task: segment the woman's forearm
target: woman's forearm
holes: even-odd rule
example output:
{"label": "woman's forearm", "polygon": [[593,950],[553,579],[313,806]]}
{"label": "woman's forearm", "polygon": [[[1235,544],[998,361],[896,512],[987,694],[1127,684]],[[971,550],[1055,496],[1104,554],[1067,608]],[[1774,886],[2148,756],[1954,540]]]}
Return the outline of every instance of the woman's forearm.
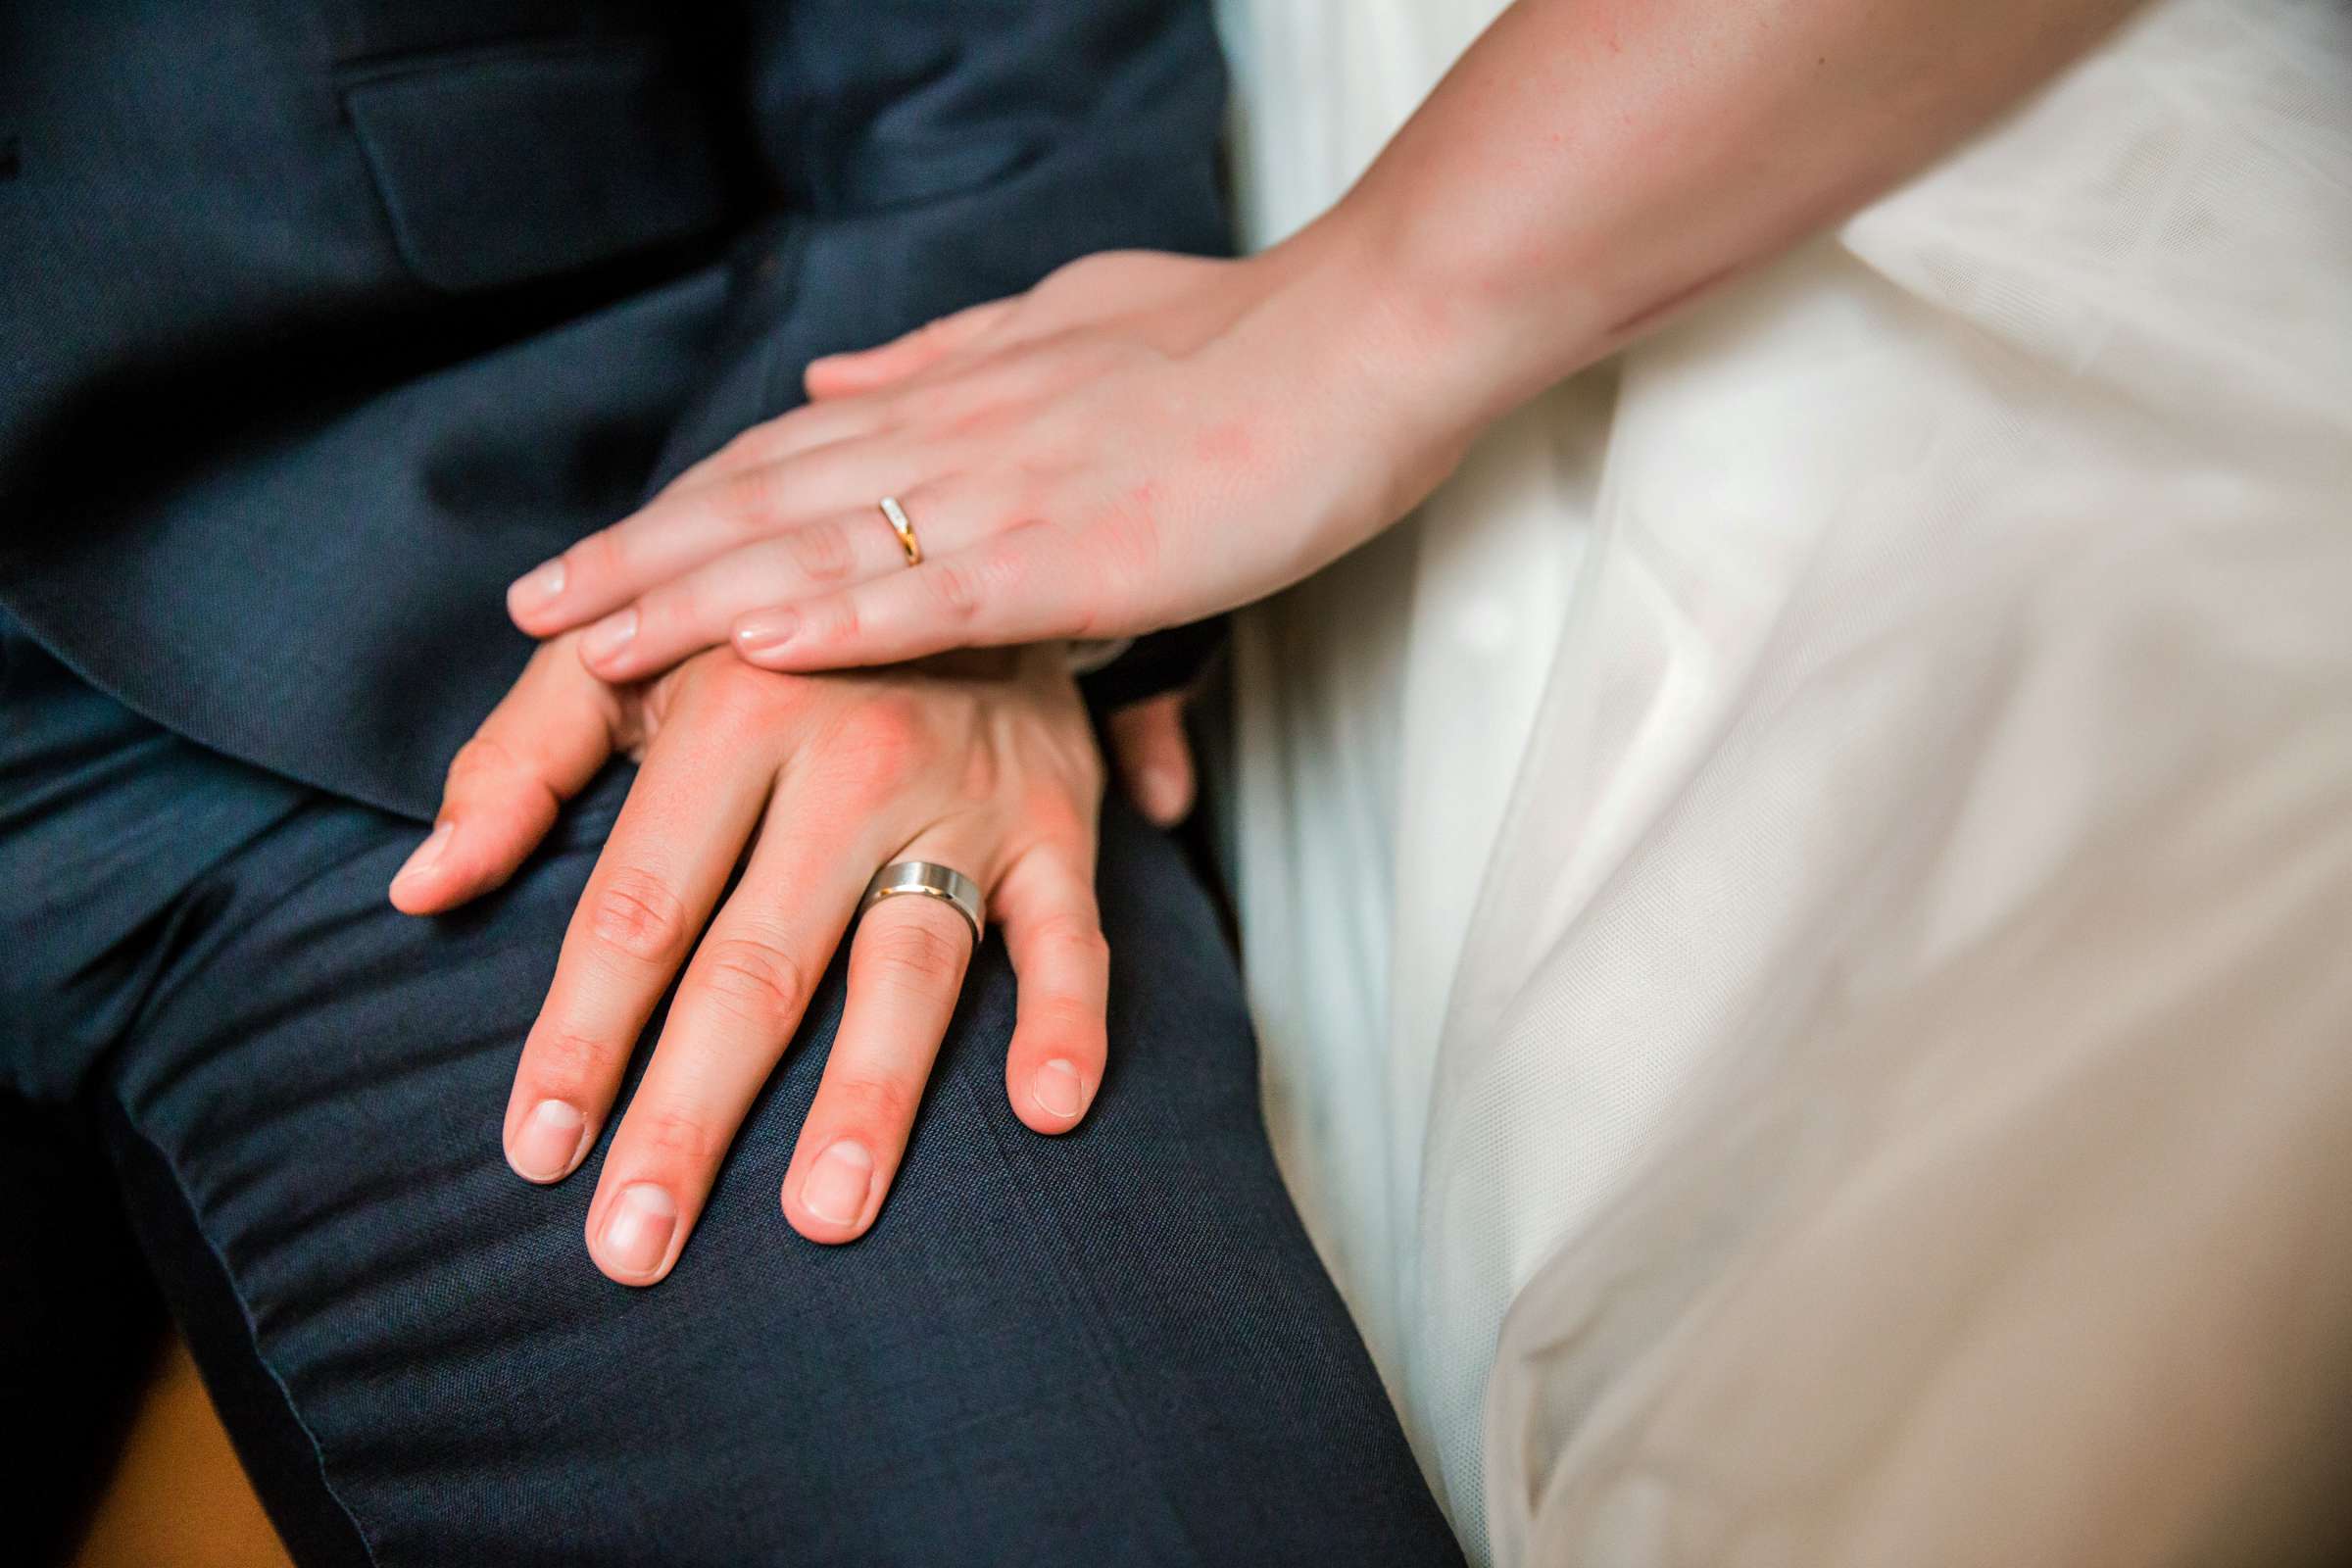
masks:
{"label": "woman's forearm", "polygon": [[1356,279],[1355,321],[1377,317],[1427,382],[1430,409],[1482,423],[1635,337],[1721,281],[1876,197],[1989,121],[2090,47],[2132,8],[2132,0],[1518,0],[1465,55],[1344,202],[1288,246],[1327,279],[1334,269]]}
{"label": "woman's forearm", "polygon": [[[812,406],[745,435],[637,515],[570,555],[564,604],[533,602],[524,628],[546,636],[600,613],[630,653],[594,667],[627,681],[722,635],[748,660],[781,670],[888,662],[961,645],[1128,634],[1203,616],[1295,582],[1396,520],[1430,492],[1493,419],[1668,317],[1680,306],[1891,187],[2084,52],[2131,8],[2121,0],[1521,0],[1471,49],[1341,205],[1293,239],[1241,263],[1117,252],[1078,261],[1020,298],[980,307],[885,347],[810,367]],[[861,513],[886,486],[912,505],[929,551],[918,573]],[[856,580],[818,592],[795,564],[809,559]]]}

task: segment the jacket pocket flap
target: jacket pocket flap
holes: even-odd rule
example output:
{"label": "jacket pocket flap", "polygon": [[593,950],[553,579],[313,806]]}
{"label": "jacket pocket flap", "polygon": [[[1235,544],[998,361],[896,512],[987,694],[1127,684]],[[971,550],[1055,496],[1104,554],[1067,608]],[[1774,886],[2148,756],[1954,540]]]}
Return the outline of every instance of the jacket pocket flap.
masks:
{"label": "jacket pocket flap", "polygon": [[622,42],[561,46],[409,64],[344,83],[343,102],[383,203],[400,257],[422,282],[453,292],[484,289],[578,269],[709,230],[725,217],[725,194],[710,132],[689,86],[651,45]]}

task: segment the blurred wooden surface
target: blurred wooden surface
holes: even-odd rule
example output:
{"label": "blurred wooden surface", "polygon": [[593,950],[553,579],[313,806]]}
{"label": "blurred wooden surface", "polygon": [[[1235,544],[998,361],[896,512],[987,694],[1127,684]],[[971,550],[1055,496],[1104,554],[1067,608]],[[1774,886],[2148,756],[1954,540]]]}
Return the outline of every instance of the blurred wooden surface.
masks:
{"label": "blurred wooden surface", "polygon": [[183,1343],[175,1333],[143,1398],[88,1533],[72,1563],[76,1568],[292,1568],[249,1483]]}

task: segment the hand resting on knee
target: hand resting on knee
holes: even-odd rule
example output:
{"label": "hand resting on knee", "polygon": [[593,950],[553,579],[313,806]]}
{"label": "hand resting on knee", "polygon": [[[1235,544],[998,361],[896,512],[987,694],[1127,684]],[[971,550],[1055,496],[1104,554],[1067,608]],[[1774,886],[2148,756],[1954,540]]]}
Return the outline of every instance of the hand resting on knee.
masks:
{"label": "hand resting on knee", "polygon": [[[566,636],[548,643],[452,764],[437,827],[391,886],[393,904],[414,915],[446,911],[500,885],[553,826],[560,807],[619,751],[639,756],[642,766],[566,932],[555,977],[516,1072],[503,1132],[510,1164],[531,1182],[564,1180],[594,1146],[645,1024],[674,978],[679,987],[647,1069],[605,1159],[587,1222],[588,1250],[605,1274],[627,1285],[656,1284],[675,1265],[731,1140],[786,1048],[877,866],[909,858],[954,867],[976,881],[1004,933],[1020,988],[1005,1083],[1014,1113],[1037,1133],[1058,1134],[1078,1125],[1102,1078],[1108,959],[1093,889],[1102,761],[1058,648],[969,660],[955,671],[898,669],[852,677],[803,677],[757,669],[720,648],[641,685],[612,687],[588,671]],[[872,1225],[893,1178],[973,948],[965,917],[943,899],[900,896],[872,905],[852,942],[848,1005],[781,1192],[786,1219],[814,1242],[850,1242]]]}

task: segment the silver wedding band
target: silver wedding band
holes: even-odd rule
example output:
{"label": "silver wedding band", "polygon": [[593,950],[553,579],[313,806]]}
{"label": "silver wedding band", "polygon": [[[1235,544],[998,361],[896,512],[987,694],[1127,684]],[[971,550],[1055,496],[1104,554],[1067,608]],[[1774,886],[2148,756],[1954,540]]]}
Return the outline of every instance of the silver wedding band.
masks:
{"label": "silver wedding band", "polygon": [[887,898],[904,895],[930,897],[950,903],[967,921],[976,949],[984,931],[983,900],[979,888],[969,877],[950,867],[927,861],[910,859],[887,863],[871,878],[858,906],[860,915]]}

